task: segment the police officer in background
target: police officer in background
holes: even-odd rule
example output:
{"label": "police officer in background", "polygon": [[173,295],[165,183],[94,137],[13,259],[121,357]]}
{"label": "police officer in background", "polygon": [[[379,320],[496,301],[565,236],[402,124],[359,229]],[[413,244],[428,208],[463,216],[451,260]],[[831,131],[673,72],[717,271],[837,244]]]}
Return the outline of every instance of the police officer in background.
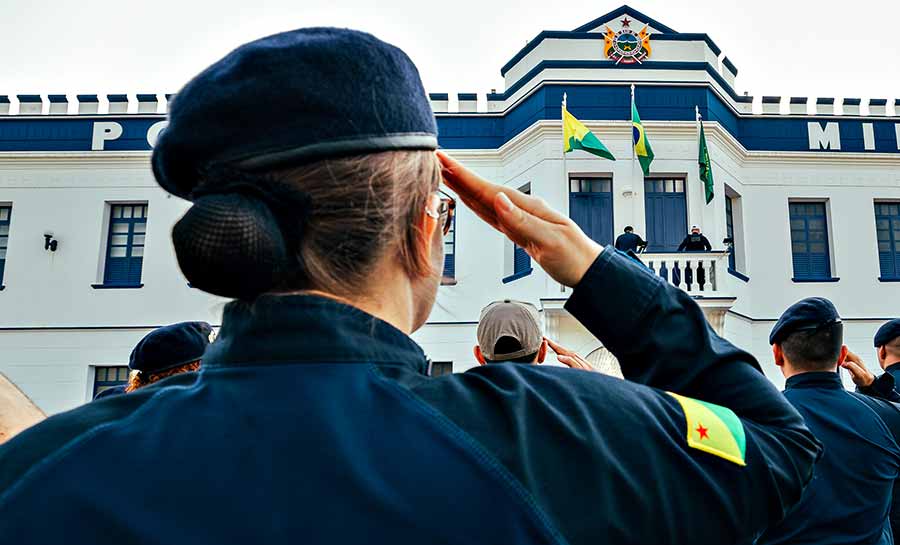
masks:
{"label": "police officer in background", "polygon": [[711,251],[712,247],[709,241],[701,232],[700,227],[694,224],[691,228],[690,234],[685,237],[677,249],[678,252],[686,251],[689,252],[694,252]]}
{"label": "police officer in background", "polygon": [[623,252],[629,252],[627,251],[637,252],[639,248],[645,248],[648,244],[641,237],[633,232],[633,227],[629,225],[624,228],[624,232],[617,237],[615,243],[615,248]]}
{"label": "police officer in background", "polygon": [[182,322],[158,328],[146,335],[134,348],[129,358],[129,367],[133,372],[125,391],[131,392],[177,374],[199,371],[203,354],[213,338],[213,330],[209,323],[203,322]]}
{"label": "police officer in background", "polygon": [[845,362],[849,350],[843,344],[843,323],[833,304],[825,298],[807,298],[789,307],[782,315],[770,333],[769,341],[773,348],[774,359],[787,380],[784,395],[800,411],[811,430],[825,444],[825,455],[816,466],[814,479],[804,492],[800,503],[778,524],[769,528],[756,543],[762,545],[789,543],[794,544],[853,543],[889,544],[893,542],[890,520],[894,484],[900,477],[900,406],[876,397],[877,391],[870,391],[868,395],[844,390],[838,370],[839,366],[847,368],[860,385],[858,362]]}
{"label": "police officer in background", "polygon": [[894,319],[882,325],[877,331],[873,340],[876,351],[878,361],[881,368],[887,373],[893,376],[896,382],[900,382],[900,319]]}
{"label": "police officer in background", "polygon": [[[596,245],[574,222],[537,199],[478,178],[446,155],[437,154],[437,125],[416,69],[404,52],[363,32],[311,27],[245,44],[200,74],[177,93],[153,155],[154,176],[165,190],[194,203],[171,231],[179,265],[193,287],[228,298],[218,339],[207,351],[199,375],[180,374],[130,393],[54,416],[0,447],[0,536],[14,536],[17,543],[123,544],[140,543],[343,543],[692,544],[747,543],[790,510],[810,478],[821,448],[798,414],[765,377],[753,357],[715,334],[695,301],[619,252]],[[444,239],[452,224],[452,202],[438,191],[442,175],[448,185],[477,215],[528,252],[555,281],[574,288],[565,308],[619,358],[627,381],[569,368],[537,365],[484,365],[465,372],[430,378],[427,356],[409,335],[426,323],[439,289]],[[84,484],[100,460],[107,475],[141,472],[124,487],[108,478]]]}

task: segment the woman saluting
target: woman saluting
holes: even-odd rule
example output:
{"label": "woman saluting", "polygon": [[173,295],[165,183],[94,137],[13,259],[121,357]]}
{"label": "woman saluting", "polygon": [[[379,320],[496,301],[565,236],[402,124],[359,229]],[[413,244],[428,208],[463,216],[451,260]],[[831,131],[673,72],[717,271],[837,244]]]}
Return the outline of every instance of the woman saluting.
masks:
{"label": "woman saluting", "polygon": [[[15,439],[0,451],[0,535],[20,542],[113,543],[747,543],[797,501],[820,449],[798,416],[760,372],[754,358],[714,335],[694,301],[611,249],[598,247],[572,223],[539,200],[480,180],[445,155],[436,155],[436,125],[417,72],[405,53],[363,32],[318,28],[287,32],[244,45],[198,75],[177,94],[153,157],[153,171],[162,188],[194,203],[172,231],[178,262],[193,287],[235,299],[225,310],[219,337],[206,353],[197,381],[173,377],[130,394],[51,418]],[[453,203],[438,191],[441,176],[479,216],[521,246],[557,281],[576,288],[566,307],[618,357],[628,381],[570,369],[537,366],[490,366],[438,378],[428,377],[428,360],[409,334],[425,323],[435,298]],[[105,479],[85,479],[100,467]]]}

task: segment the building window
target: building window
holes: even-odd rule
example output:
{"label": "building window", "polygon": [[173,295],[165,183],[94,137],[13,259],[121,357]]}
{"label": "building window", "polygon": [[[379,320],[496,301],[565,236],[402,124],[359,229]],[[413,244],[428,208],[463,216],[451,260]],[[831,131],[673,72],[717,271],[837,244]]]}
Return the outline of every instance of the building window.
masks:
{"label": "building window", "polygon": [[687,221],[685,187],[685,179],[667,178],[648,178],[644,180],[645,200],[646,238],[648,244],[646,252],[675,252],[687,233]]}
{"label": "building window", "polygon": [[612,182],[611,178],[570,178],[570,217],[591,239],[602,245],[612,244],[613,240],[613,229]]}
{"label": "building window", "polygon": [[9,231],[11,219],[11,205],[2,205],[0,208],[0,286],[2,286],[3,282],[6,258],[8,245]]}
{"label": "building window", "polygon": [[434,361],[431,365],[431,376],[436,377],[445,375],[453,373],[453,361]]}
{"label": "building window", "polygon": [[733,206],[732,197],[726,195],[725,199],[726,217],[726,236],[732,241],[729,253],[729,269],[736,270],[735,261],[735,249],[736,243],[735,243],[733,211]]}
{"label": "building window", "polygon": [[134,203],[132,204],[115,204],[110,206],[110,217],[103,285],[108,286],[137,286],[141,284],[141,276],[146,232],[147,214],[147,203]]}
{"label": "building window", "polygon": [[875,210],[875,219],[881,279],[900,280],[900,201],[897,202],[878,202],[874,204]]}
{"label": "building window", "polygon": [[92,398],[104,390],[119,386],[123,386],[127,384],[129,375],[129,368],[126,366],[111,366],[99,367],[95,367],[93,391]]}
{"label": "building window", "polygon": [[789,206],[790,226],[794,280],[831,280],[831,272],[826,211],[825,202],[791,202]]}
{"label": "building window", "polygon": [[[513,277],[518,278],[528,274],[532,269],[530,257],[523,248],[513,243]],[[531,195],[530,184],[527,184],[519,189],[523,194]]]}
{"label": "building window", "polygon": [[442,283],[447,284],[455,284],[455,229],[456,219],[458,214],[454,214],[451,223],[450,229],[444,239],[444,265],[442,277]]}

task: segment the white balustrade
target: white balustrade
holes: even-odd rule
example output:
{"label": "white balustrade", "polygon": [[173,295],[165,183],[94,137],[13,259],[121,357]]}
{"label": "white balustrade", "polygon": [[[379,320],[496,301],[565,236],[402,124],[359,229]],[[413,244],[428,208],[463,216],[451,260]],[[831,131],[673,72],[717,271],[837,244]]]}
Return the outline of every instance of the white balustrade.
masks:
{"label": "white balustrade", "polygon": [[728,251],[713,251],[711,252],[648,253],[639,254],[641,261],[658,275],[693,296],[708,297],[723,297],[728,295],[727,283]]}

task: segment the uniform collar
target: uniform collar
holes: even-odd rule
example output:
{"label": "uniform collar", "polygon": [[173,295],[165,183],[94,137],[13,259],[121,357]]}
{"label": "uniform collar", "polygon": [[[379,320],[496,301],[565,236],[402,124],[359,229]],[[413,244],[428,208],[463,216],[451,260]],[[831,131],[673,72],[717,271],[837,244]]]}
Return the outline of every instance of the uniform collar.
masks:
{"label": "uniform collar", "polygon": [[900,361],[896,362],[886,366],[884,370],[893,374],[894,373],[900,372]]}
{"label": "uniform collar", "polygon": [[255,364],[350,363],[374,363],[407,366],[424,374],[428,372],[428,361],[422,349],[407,335],[390,324],[355,307],[322,296],[304,294],[292,295],[263,295],[252,303],[232,302],[225,307],[221,329],[217,338],[204,355],[203,366],[246,366]]}
{"label": "uniform collar", "polygon": [[824,372],[808,372],[795,375],[787,379],[785,386],[785,390],[794,389],[811,388],[834,389],[844,389],[843,384],[840,377],[837,372],[826,371]]}

